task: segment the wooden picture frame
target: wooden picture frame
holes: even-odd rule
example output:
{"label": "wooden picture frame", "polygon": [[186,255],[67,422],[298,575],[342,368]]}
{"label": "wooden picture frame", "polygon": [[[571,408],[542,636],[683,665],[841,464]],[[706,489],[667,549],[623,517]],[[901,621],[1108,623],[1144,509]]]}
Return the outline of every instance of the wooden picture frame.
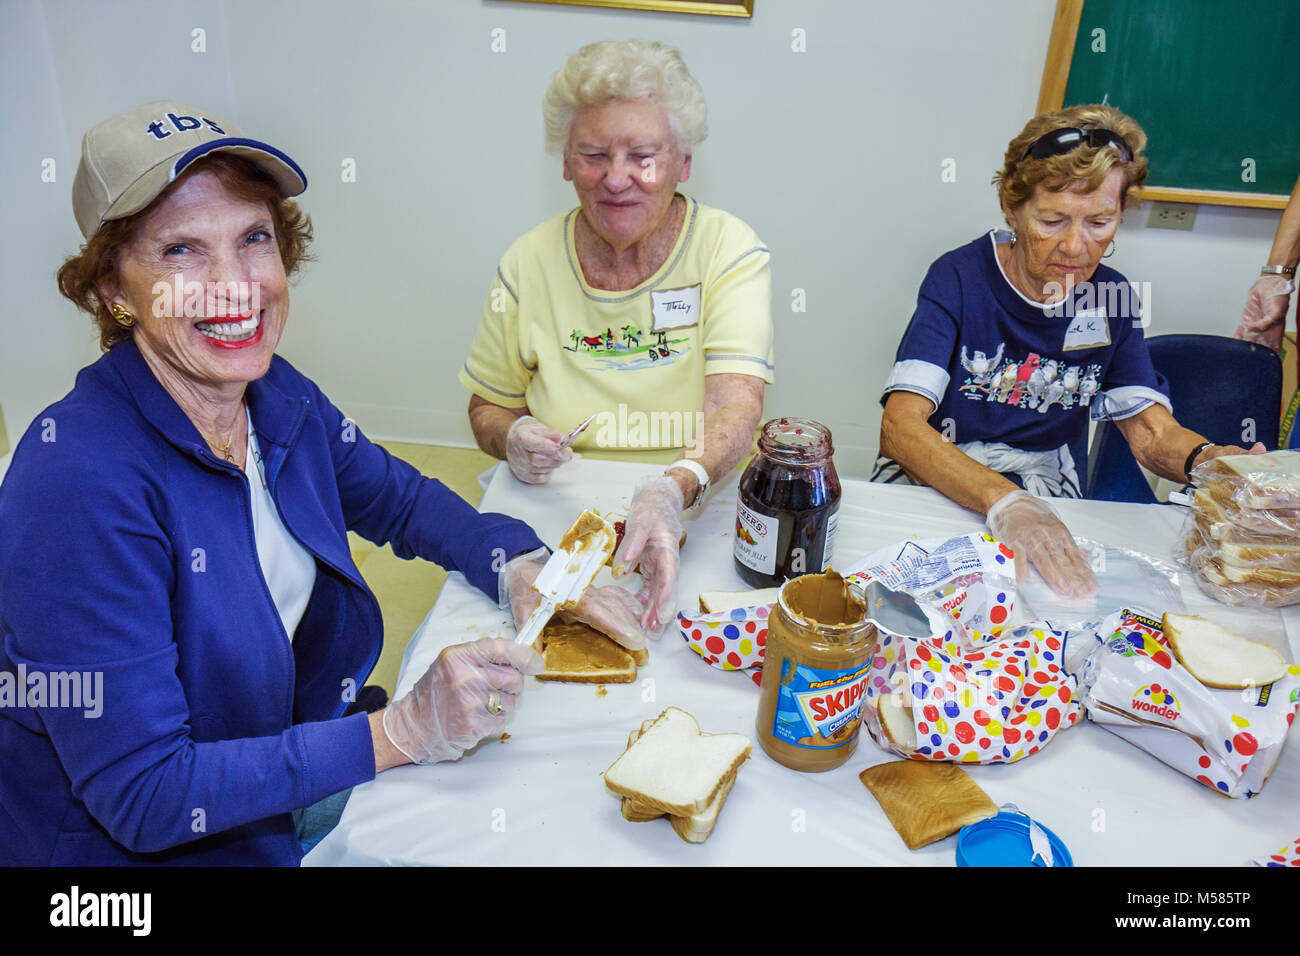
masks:
{"label": "wooden picture frame", "polygon": [[754,0],[512,0],[512,2],[523,2],[600,7],[604,8],[751,18]]}
{"label": "wooden picture frame", "polygon": [[[1037,113],[1059,110],[1063,107],[1080,22],[1085,0],[1057,0],[1056,8],[1042,78],[1037,106]],[[1277,209],[1284,209],[1290,196],[1283,194],[1255,193],[1155,186],[1145,186],[1134,192],[1137,198],[1146,200]]]}

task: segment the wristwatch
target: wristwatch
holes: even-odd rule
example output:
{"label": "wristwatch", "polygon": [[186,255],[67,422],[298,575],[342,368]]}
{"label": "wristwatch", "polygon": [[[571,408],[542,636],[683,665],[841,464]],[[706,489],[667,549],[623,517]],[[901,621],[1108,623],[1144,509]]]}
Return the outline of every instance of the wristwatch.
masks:
{"label": "wristwatch", "polygon": [[685,511],[691,512],[696,511],[701,507],[704,496],[712,483],[706,469],[694,460],[684,458],[675,461],[665,470],[665,474],[676,468],[682,468],[693,473],[698,478],[698,487],[695,495],[691,501],[685,505]]}
{"label": "wristwatch", "polygon": [[1261,269],[1261,274],[1272,274],[1281,275],[1290,278],[1296,275],[1296,267],[1273,264],[1266,264]]}

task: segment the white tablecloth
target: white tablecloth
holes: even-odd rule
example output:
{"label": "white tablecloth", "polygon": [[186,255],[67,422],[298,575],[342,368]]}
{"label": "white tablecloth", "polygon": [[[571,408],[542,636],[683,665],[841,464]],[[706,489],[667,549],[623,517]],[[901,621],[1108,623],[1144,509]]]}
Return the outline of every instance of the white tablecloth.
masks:
{"label": "white tablecloth", "polygon": [[[506,741],[487,740],[459,762],[397,768],[354,790],[340,824],[304,861],[307,865],[431,864],[540,865],[954,864],[955,837],[909,852],[857,775],[868,766],[896,758],[879,750],[864,732],[855,755],[836,771],[804,775],[775,763],[758,747],[754,724],[759,690],[747,675],[707,667],[670,626],[633,684],[607,686],[530,683]],[[1297,835],[1300,748],[1285,751],[1264,791],[1249,801],[1220,796],[1101,728],[1081,720],[1037,754],[1010,765],[967,767],[974,779],[998,803],[1013,802],[1061,837],[1078,865],[1236,865],[1272,851]],[[705,732],[743,732],[756,742],[710,838],[702,846],[683,843],[665,820],[628,823],[600,775],[623,752],[629,731],[671,704],[693,713]],[[908,537],[944,537],[982,529],[980,518],[928,489],[844,481],[835,550],[836,566]],[[548,486],[526,486],[499,466],[481,508],[528,520],[551,546],[584,507],[625,512],[635,479],[660,467],[579,459],[555,472]],[[403,695],[445,646],[485,636],[513,636],[507,614],[453,573],[407,650],[396,691]],[[700,590],[745,589],[731,558],[736,492],[735,475],[716,489],[700,516],[686,524],[678,603],[693,608]],[[1057,501],[1058,509],[1076,535],[1168,559],[1182,516],[1173,506]],[[1295,618],[1288,616],[1289,656],[1297,660]],[[1186,594],[1190,609],[1209,603],[1196,592]]]}

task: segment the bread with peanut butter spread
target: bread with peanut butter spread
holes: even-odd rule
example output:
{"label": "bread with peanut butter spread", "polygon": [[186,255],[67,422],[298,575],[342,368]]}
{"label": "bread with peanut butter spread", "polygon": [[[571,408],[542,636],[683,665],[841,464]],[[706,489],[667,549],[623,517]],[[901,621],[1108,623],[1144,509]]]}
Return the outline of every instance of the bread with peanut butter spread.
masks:
{"label": "bread with peanut butter spread", "polygon": [[535,645],[543,660],[543,671],[537,675],[539,680],[562,682],[595,683],[630,683],[636,680],[638,663],[644,663],[648,657],[648,651],[632,652],[621,646],[606,635],[587,624],[579,622],[563,623],[554,618],[542,631]]}

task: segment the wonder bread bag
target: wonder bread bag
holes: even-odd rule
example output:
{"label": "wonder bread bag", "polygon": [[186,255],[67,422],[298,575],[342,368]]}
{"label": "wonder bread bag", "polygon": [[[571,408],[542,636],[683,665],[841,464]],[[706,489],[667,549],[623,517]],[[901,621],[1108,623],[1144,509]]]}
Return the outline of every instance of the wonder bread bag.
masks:
{"label": "wonder bread bag", "polygon": [[1084,658],[1079,672],[1080,694],[1088,719],[1206,786],[1230,797],[1251,797],[1263,787],[1284,746],[1287,732],[1300,706],[1300,667],[1289,665],[1283,677],[1267,685],[1225,689],[1206,687],[1180,662],[1163,629],[1161,615],[1140,609],[1124,609],[1107,616],[1094,633],[1095,648]]}
{"label": "wonder bread bag", "polygon": [[1013,552],[987,535],[972,534],[946,540],[908,541],[883,549],[850,566],[847,578],[865,583],[873,579],[913,595],[932,623],[929,637],[895,635],[881,629],[864,705],[864,725],[881,748],[912,759],[972,763],[1010,763],[1037,752],[1062,728],[1072,725],[1081,714],[1075,678],[1064,670],[1062,656],[1066,634],[1045,624],[1004,626],[1015,600]]}

